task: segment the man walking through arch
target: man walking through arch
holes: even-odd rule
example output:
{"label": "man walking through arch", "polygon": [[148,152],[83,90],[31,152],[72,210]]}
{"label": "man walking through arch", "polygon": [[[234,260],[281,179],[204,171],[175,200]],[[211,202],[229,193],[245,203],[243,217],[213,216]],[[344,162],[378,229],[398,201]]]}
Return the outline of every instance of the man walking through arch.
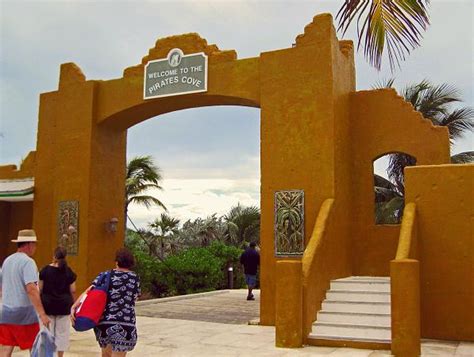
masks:
{"label": "man walking through arch", "polygon": [[256,284],[257,273],[258,267],[260,263],[260,258],[259,254],[256,250],[256,242],[251,242],[246,250],[242,254],[240,257],[240,262],[244,267],[245,278],[248,289],[248,293],[247,300],[255,300],[254,296],[252,291]]}

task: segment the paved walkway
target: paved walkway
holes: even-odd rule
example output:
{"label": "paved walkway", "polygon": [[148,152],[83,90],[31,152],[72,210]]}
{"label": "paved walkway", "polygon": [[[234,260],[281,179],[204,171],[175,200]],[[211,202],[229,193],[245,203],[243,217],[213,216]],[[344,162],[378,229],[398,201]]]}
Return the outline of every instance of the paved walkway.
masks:
{"label": "paved walkway", "polygon": [[247,324],[250,320],[254,320],[258,321],[259,315],[259,301],[260,293],[258,289],[254,293],[256,301],[246,301],[246,290],[222,290],[213,292],[151,300],[138,302],[136,310],[137,315],[151,317],[176,319],[198,321],[212,322],[228,324]]}
{"label": "paved walkway", "polygon": [[[237,316],[242,315],[253,317],[258,314],[259,297],[256,293],[256,301],[245,301],[246,292],[242,289],[208,294],[170,298],[166,300],[141,302],[137,308],[138,316],[137,320],[139,339],[137,346],[128,356],[134,357],[159,356],[173,357],[202,356],[222,356],[275,357],[327,356],[368,357],[389,356],[391,351],[378,351],[344,348],[320,347],[306,347],[299,349],[284,349],[274,347],[275,327],[257,326],[237,323]],[[474,356],[474,343],[441,341],[422,341],[422,356]],[[73,332],[71,338],[71,349],[65,356],[74,357],[100,356],[99,350],[92,331],[79,333]],[[180,314],[180,319],[162,318],[172,310]],[[213,316],[221,322],[208,322],[207,316]],[[14,352],[14,356],[28,356],[27,352]],[[239,305],[245,313],[239,314]]]}

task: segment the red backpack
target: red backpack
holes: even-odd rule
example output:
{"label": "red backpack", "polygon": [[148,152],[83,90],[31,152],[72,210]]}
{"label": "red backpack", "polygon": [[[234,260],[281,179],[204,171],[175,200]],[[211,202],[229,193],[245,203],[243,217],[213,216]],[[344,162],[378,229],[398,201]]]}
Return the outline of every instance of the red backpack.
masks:
{"label": "red backpack", "polygon": [[112,271],[107,271],[102,277],[95,287],[90,290],[82,297],[79,305],[75,311],[75,322],[73,326],[76,331],[85,331],[91,329],[97,325],[104,311],[106,306],[109,287]]}

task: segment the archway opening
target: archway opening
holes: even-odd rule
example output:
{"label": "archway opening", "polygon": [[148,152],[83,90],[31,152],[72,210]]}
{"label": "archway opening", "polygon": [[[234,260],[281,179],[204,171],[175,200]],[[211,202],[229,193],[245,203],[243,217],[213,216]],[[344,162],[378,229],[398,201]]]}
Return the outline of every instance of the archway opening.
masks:
{"label": "archway opening", "polygon": [[402,219],[405,202],[404,201],[405,190],[404,185],[404,168],[408,166],[412,166],[416,165],[416,158],[408,154],[399,152],[391,152],[373,160],[374,192],[374,220],[376,225],[395,224],[400,224]]}
{"label": "archway opening", "polygon": [[[234,271],[234,287],[243,286],[243,278],[238,261],[229,261],[220,267],[220,281],[211,287],[196,281],[184,281],[186,276],[194,276],[183,271],[181,275],[183,281],[181,285],[165,277],[172,274],[162,269],[161,262],[166,260],[168,265],[179,259],[185,260],[184,251],[191,251],[197,254],[204,254],[203,249],[240,252],[250,241],[259,241],[260,210],[260,110],[254,108],[233,106],[218,106],[175,111],[152,118],[130,128],[127,139],[127,163],[137,157],[149,156],[160,169],[162,178],[160,182],[161,190],[154,188],[141,193],[146,196],[153,196],[159,199],[167,210],[157,205],[146,206],[135,203],[129,204],[126,244],[139,248],[153,258],[155,275],[143,284],[153,296],[165,296],[203,290],[227,287],[226,271],[232,264]],[[206,263],[201,266],[198,258],[192,268],[203,269],[212,276],[212,267],[205,265],[213,259],[209,257]],[[159,283],[160,279],[169,283]]]}

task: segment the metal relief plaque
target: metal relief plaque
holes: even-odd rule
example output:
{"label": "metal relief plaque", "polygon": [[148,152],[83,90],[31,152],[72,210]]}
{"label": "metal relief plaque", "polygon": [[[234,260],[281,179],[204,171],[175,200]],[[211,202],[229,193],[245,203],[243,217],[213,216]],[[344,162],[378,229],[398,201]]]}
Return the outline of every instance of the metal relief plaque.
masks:
{"label": "metal relief plaque", "polygon": [[289,191],[275,191],[275,210],[274,214],[275,220],[274,228],[275,236],[275,252],[276,256],[298,256],[303,254],[304,250],[304,190],[291,190]]}
{"label": "metal relief plaque", "polygon": [[78,255],[78,249],[79,237],[78,233],[79,215],[78,217],[79,209],[79,201],[59,201],[58,222],[58,246],[64,247],[69,255]]}
{"label": "metal relief plaque", "polygon": [[178,48],[174,48],[168,54],[167,58],[148,62],[145,67],[144,76],[144,99],[148,99],[202,92],[207,91],[207,57],[203,52],[185,55],[182,50]]}

